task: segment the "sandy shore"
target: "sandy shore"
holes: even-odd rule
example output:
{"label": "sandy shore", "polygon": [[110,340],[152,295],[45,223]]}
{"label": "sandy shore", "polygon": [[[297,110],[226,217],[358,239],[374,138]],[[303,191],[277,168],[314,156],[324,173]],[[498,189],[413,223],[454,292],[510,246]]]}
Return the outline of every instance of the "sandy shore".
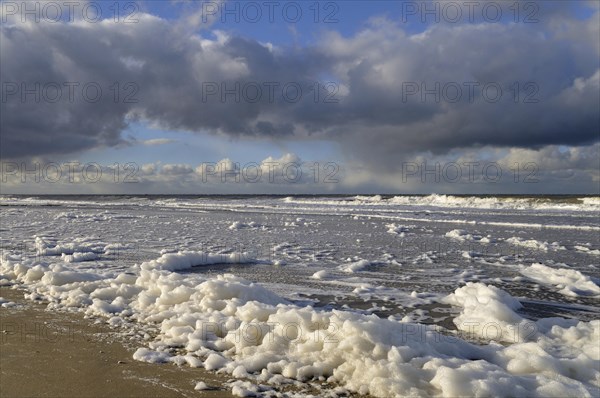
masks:
{"label": "sandy shore", "polygon": [[[23,292],[3,287],[0,291],[0,297],[18,303],[17,307],[0,308],[0,397],[221,397],[231,397],[230,391],[222,387],[227,377],[196,368],[180,367],[170,364],[149,364],[132,360],[133,349],[126,347],[120,335],[106,325],[95,325],[81,314],[46,311],[46,304],[34,303],[23,298]],[[194,385],[201,380],[216,389],[211,391],[194,391]]]}

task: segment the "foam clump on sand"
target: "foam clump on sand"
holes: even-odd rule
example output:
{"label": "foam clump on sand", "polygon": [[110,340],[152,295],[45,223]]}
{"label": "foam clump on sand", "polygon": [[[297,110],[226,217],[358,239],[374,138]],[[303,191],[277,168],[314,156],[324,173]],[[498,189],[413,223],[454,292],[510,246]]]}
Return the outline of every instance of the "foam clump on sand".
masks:
{"label": "foam clump on sand", "polygon": [[272,390],[270,387],[262,385],[257,385],[252,383],[248,381],[243,381],[239,380],[227,383],[231,390],[232,395],[239,397],[252,397],[261,396],[260,392],[261,393]]}
{"label": "foam clump on sand", "polygon": [[312,279],[316,279],[320,280],[326,278],[329,274],[330,273],[326,270],[322,270],[315,272],[311,277]]}
{"label": "foam clump on sand", "polygon": [[583,252],[588,254],[597,256],[600,255],[600,249],[592,249],[586,245],[575,245],[574,248],[576,251]]}
{"label": "foam clump on sand", "polygon": [[251,258],[248,254],[236,252],[228,254],[212,254],[203,252],[185,251],[181,251],[177,253],[165,253],[158,259],[142,263],[140,267],[143,270],[151,270],[153,269],[175,271],[189,269],[195,266],[218,264],[237,264],[242,263],[247,264],[258,263],[256,259]]}
{"label": "foam clump on sand", "polygon": [[443,302],[462,308],[462,313],[453,320],[459,330],[469,333],[478,338],[512,342],[520,336],[515,336],[519,329],[518,325],[525,320],[514,311],[522,307],[521,303],[504,291],[493,286],[480,283],[468,282],[465,286],[458,288],[455,292],[444,298]]}
{"label": "foam clump on sand", "polygon": [[252,230],[260,229],[264,230],[269,229],[265,226],[257,223],[253,221],[248,223],[244,223],[239,221],[235,221],[227,228],[230,230],[245,230],[249,229]]}
{"label": "foam clump on sand", "polygon": [[512,237],[507,239],[506,238],[506,242],[514,245],[523,247],[530,248],[546,252],[551,251],[565,250],[565,247],[560,245],[558,242],[552,242],[552,243],[537,241],[539,240],[531,239],[527,240],[519,237]]}
{"label": "foam clump on sand", "polygon": [[79,262],[90,261],[98,259],[98,255],[96,253],[92,252],[86,252],[82,253],[78,252],[74,252],[73,254],[68,254],[62,253],[61,255],[61,259],[66,262],[68,263],[75,262]]}
{"label": "foam clump on sand", "polygon": [[259,261],[238,253],[222,255],[197,252],[165,253],[157,259],[140,264],[132,272],[100,275],[68,268],[65,264],[44,265],[30,259],[2,258],[0,265],[0,278],[22,283],[38,298],[44,298],[56,305],[79,307],[89,315],[102,316],[110,320],[121,318],[158,327],[159,332],[155,339],[135,352],[134,359],[149,362],[169,362],[223,372],[244,380],[231,383],[232,393],[241,397],[269,390],[265,385],[281,385],[289,381],[321,383],[325,381],[351,391],[378,397],[401,396],[578,396],[592,396],[600,385],[598,342],[600,338],[600,321],[582,322],[557,318],[527,321],[517,313],[522,304],[500,288],[470,282],[442,300],[461,311],[454,321],[460,333],[427,325],[347,311],[321,309],[293,304],[262,286],[230,274],[206,278],[200,275],[193,277],[176,272],[200,265]]}
{"label": "foam clump on sand", "polygon": [[535,263],[530,266],[522,269],[521,274],[540,283],[548,284],[556,286],[561,294],[572,297],[585,296],[600,296],[600,287],[588,276],[583,274],[579,271],[566,268],[553,268],[539,263]]}
{"label": "foam clump on sand", "polygon": [[388,233],[393,234],[399,235],[400,237],[404,237],[406,233],[410,231],[408,227],[400,225],[394,224],[396,223],[392,223],[390,224],[386,224],[387,230]]}
{"label": "foam clump on sand", "polygon": [[204,382],[202,381],[199,382],[197,382],[194,388],[195,390],[200,391],[210,390],[212,388],[209,386]]}
{"label": "foam clump on sand", "polygon": [[85,253],[89,252],[96,253],[100,253],[104,252],[105,245],[91,238],[76,238],[73,242],[65,244],[56,244],[47,238],[36,236],[35,241],[35,245],[38,255],[50,256],[67,255],[71,255],[75,253]]}
{"label": "foam clump on sand", "polygon": [[483,243],[491,243],[495,241],[489,236],[484,236],[470,233],[465,230],[461,229],[455,229],[446,233],[445,236],[459,241],[477,241]]}
{"label": "foam clump on sand", "polygon": [[367,267],[372,264],[370,261],[362,259],[357,261],[351,262],[347,264],[344,264],[338,267],[338,269],[344,272],[349,273],[353,273],[364,270]]}
{"label": "foam clump on sand", "polygon": [[143,362],[154,363],[163,363],[168,362],[171,356],[164,352],[160,352],[152,350],[146,349],[148,348],[141,348],[137,349],[133,355],[133,359]]}
{"label": "foam clump on sand", "polygon": [[4,308],[8,308],[15,307],[18,305],[16,303],[5,299],[2,297],[0,297],[0,307]]}

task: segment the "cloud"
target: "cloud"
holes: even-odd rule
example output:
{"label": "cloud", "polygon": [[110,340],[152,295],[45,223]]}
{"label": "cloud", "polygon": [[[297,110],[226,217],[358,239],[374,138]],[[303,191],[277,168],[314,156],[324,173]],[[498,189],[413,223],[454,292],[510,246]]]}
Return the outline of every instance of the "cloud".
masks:
{"label": "cloud", "polygon": [[140,168],[140,174],[143,176],[148,176],[155,175],[158,165],[153,163],[146,163],[148,164],[143,164]]}
{"label": "cloud", "polygon": [[[347,37],[335,31],[325,32],[313,46],[287,48],[273,46],[220,31],[198,32],[199,13],[182,20],[170,21],[147,14],[137,14],[138,23],[126,24],[107,21],[94,24],[78,21],[70,23],[6,23],[0,29],[3,90],[0,157],[7,159],[79,153],[93,148],[127,144],[122,135],[131,121],[143,122],[165,129],[279,140],[319,138],[338,142],[348,157],[355,159],[373,173],[397,172],[398,157],[431,151],[432,155],[483,147],[538,149],[553,145],[584,146],[598,142],[600,94],[598,7],[586,17],[558,13],[571,6],[565,2],[545,9],[547,2],[542,2],[543,24],[438,24],[416,34],[408,33],[401,24],[382,18],[372,21],[355,34]],[[315,87],[314,82],[324,83],[323,76],[330,76],[335,85]],[[48,101],[59,85],[63,95],[55,102]],[[499,86],[503,94],[498,101],[489,100]],[[462,90],[460,99],[449,101],[457,87]],[[166,139],[144,141],[144,145],[164,144]],[[103,92],[96,101],[90,100],[98,86]],[[296,100],[294,93],[299,86],[303,95]],[[172,167],[168,173],[178,173],[182,170]],[[72,87],[75,100],[68,98]],[[23,92],[23,87],[36,93]]]}
{"label": "cloud", "polygon": [[177,140],[165,138],[155,138],[157,139],[152,139],[141,141],[142,145],[149,146],[155,146],[164,145],[172,143],[177,142]]}
{"label": "cloud", "polygon": [[378,193],[385,192],[410,193],[489,194],[571,194],[575,193],[600,194],[600,143],[587,146],[574,146],[570,147],[551,145],[537,149],[488,147],[469,149],[456,149],[443,154],[436,154],[429,151],[398,156],[394,165],[388,169],[372,168],[370,163],[364,163],[358,160],[343,165],[347,170],[342,181],[342,186],[345,191]]}
{"label": "cloud", "polygon": [[194,170],[191,166],[184,164],[166,164],[162,166],[161,171],[162,174],[167,175],[173,176],[190,174],[194,172]]}
{"label": "cloud", "polygon": [[17,163],[2,163],[2,185],[4,194],[30,193],[64,194],[106,193],[137,194],[200,194],[209,192],[213,194],[281,194],[290,195],[312,193],[384,193],[423,194],[433,193],[490,194],[575,193],[600,194],[599,144],[575,147],[549,146],[534,150],[530,149],[486,147],[482,149],[454,150],[442,155],[425,152],[397,158],[396,171],[373,170],[368,163],[362,163],[358,160],[339,164],[339,168],[331,167],[329,162],[316,159],[305,160],[292,152],[246,163],[227,158],[212,163],[192,164],[163,164],[159,161],[152,163],[119,165],[119,173],[113,165],[93,164],[75,160],[62,163],[33,162],[24,166]]}

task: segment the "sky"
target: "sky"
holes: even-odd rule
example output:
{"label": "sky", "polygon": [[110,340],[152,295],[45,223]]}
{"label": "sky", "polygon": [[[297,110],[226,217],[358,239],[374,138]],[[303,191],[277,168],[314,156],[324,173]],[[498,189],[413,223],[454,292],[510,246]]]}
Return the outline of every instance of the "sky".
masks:
{"label": "sky", "polygon": [[379,194],[600,194],[600,1],[565,1],[243,1],[16,1],[0,0],[0,188],[1,194],[256,194]]}

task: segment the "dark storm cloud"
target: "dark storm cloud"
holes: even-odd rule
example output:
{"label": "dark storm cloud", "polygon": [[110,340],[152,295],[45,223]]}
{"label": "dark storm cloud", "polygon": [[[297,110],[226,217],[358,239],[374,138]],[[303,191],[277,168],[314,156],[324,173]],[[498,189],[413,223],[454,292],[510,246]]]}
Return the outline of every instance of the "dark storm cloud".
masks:
{"label": "dark storm cloud", "polygon": [[[287,120],[265,119],[262,114],[280,112],[294,103],[282,99],[281,89],[274,89],[273,98],[269,98],[269,83],[297,83],[310,88],[309,75],[317,73],[291,57],[277,57],[257,42],[234,38],[202,43],[197,36],[180,36],[172,26],[157,18],[146,16],[138,24],[118,25],[107,23],[38,24],[2,26],[2,34],[2,157],[15,157],[68,153],[103,145],[113,146],[122,143],[121,134],[129,121],[141,118],[166,128],[197,131],[204,129],[228,134],[265,135],[288,135],[294,133],[294,125]],[[255,85],[264,92],[261,99],[255,102],[245,100],[250,96]],[[226,90],[235,90],[239,95],[225,94]],[[103,91],[98,98],[96,86]],[[217,93],[207,91],[216,88]]]}
{"label": "dark storm cloud", "polygon": [[[333,31],[324,35],[316,46],[300,48],[275,48],[247,39],[214,32],[217,38],[209,39],[197,34],[184,34],[178,24],[142,14],[136,24],[84,23],[3,24],[1,28],[1,77],[3,88],[0,154],[4,158],[71,153],[97,147],[124,144],[121,134],[130,120],[141,120],[163,128],[271,138],[305,138],[310,136],[337,140],[348,152],[386,168],[398,154],[428,150],[440,153],[455,148],[494,146],[536,148],[551,144],[578,145],[598,142],[600,73],[597,12],[585,19],[564,16],[557,27],[555,9],[546,12],[549,22],[537,24],[440,24],[419,35],[408,35],[399,24],[383,19],[374,21],[355,36],[344,37]],[[21,99],[21,83],[30,89],[37,83],[63,86],[62,99],[51,103],[43,91],[39,103],[31,93]],[[436,89],[436,82],[441,90],[449,84],[462,90],[462,97],[454,102],[452,87],[437,100],[433,94],[422,96],[407,90]],[[92,82],[102,88],[102,96],[94,103],[82,98],[83,85]],[[497,102],[484,98],[480,88],[488,83],[499,86],[504,92]],[[71,102],[65,83],[79,82]],[[514,83],[520,84],[519,97],[515,103]],[[469,84],[478,83],[472,98]],[[335,84],[325,85],[330,76]],[[536,102],[523,103],[528,97]]]}

